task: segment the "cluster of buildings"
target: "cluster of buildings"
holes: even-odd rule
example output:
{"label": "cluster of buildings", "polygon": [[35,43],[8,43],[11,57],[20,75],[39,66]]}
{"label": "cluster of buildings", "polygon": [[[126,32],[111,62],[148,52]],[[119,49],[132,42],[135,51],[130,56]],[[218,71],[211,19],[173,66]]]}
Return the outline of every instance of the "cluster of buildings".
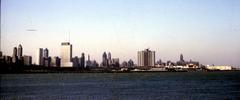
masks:
{"label": "cluster of buildings", "polygon": [[175,68],[199,68],[199,62],[194,61],[190,60],[191,61],[186,61],[183,59],[183,55],[181,53],[180,57],[180,60],[176,62],[177,63],[171,61],[167,61],[166,63],[161,61],[161,59],[159,59],[156,63],[155,60],[155,51],[152,51],[148,49],[146,49],[142,51],[138,51],[138,65],[136,65],[140,67],[142,66],[157,67]]}
{"label": "cluster of buildings", "polygon": [[119,68],[120,67],[119,58],[113,58],[112,59],[111,54],[112,53],[108,52],[108,55],[105,51],[102,56],[102,62],[100,66],[107,68]]}
{"label": "cluster of buildings", "polygon": [[120,61],[119,58],[112,58],[110,51],[109,53],[103,52],[102,58],[102,62],[99,64],[94,60],[90,60],[90,56],[89,54],[86,60],[85,55],[83,52],[78,58],[78,56],[72,57],[72,44],[69,43],[71,42],[62,42],[61,45],[60,57],[56,56],[54,57],[50,57],[48,48],[42,49],[44,48],[40,48],[37,50],[36,63],[32,64],[32,57],[27,55],[23,55],[23,49],[21,43],[18,47],[14,47],[12,56],[3,56],[1,52],[0,53],[0,61],[1,63],[10,64],[15,64],[29,66],[33,65],[49,67],[69,67],[90,68],[94,68],[98,67],[114,69],[125,68],[129,69],[128,68],[136,70],[136,69],[140,68],[145,68],[145,70],[149,70],[153,71],[155,70],[178,69],[196,69],[203,68],[203,67],[210,70],[232,70],[232,66],[208,66],[200,65],[199,62],[190,60],[191,61],[185,61],[182,54],[181,53],[179,61],[175,62],[170,61],[164,62],[160,59],[157,62],[155,56],[155,51],[151,51],[150,49],[146,49],[142,51],[138,51],[137,54],[137,64],[134,64],[133,60],[130,59],[129,61],[123,61],[120,65]]}
{"label": "cluster of buildings", "polygon": [[89,54],[87,60],[85,60],[85,55],[83,52],[79,58],[78,56],[72,57],[72,44],[69,43],[71,42],[65,42],[61,43],[61,44],[60,57],[56,56],[52,58],[48,56],[49,54],[49,52],[47,48],[43,50],[44,49],[40,48],[39,49],[37,53],[37,56],[36,65],[50,67],[79,67],[83,68],[88,67],[97,67],[98,65],[98,64],[95,60],[91,61],[90,58]]}
{"label": "cluster of buildings", "polygon": [[15,47],[13,48],[13,52],[12,56],[7,56],[2,54],[2,52],[0,52],[0,63],[7,64],[23,65],[27,65],[28,66],[32,65],[32,57],[27,55],[23,55],[23,49],[21,44],[19,45],[17,46],[19,47]]}
{"label": "cluster of buildings", "polygon": [[146,49],[142,51],[138,51],[137,56],[138,63],[136,67],[144,67],[149,69],[147,70],[154,71],[160,71],[168,69],[181,70],[195,69],[199,69],[216,70],[231,70],[234,68],[231,66],[208,66],[210,65],[205,66],[198,63],[200,62],[189,60],[190,61],[185,61],[183,56],[181,53],[179,61],[175,62],[170,61],[170,60],[166,62],[162,62],[162,61],[160,58],[159,60],[155,62],[155,51],[152,51],[148,49]]}
{"label": "cluster of buildings", "polygon": [[60,67],[60,58],[56,56],[57,57],[53,57],[53,58],[49,56],[49,50],[47,48],[43,49],[44,48],[39,48],[37,52],[36,64],[40,66],[44,66],[49,67],[51,66],[56,67]]}
{"label": "cluster of buildings", "polygon": [[121,67],[126,68],[133,68],[135,65],[133,61],[133,60],[130,59],[129,61],[123,61],[121,65]]}
{"label": "cluster of buildings", "polygon": [[163,71],[168,69],[181,70],[193,68],[195,69],[200,68],[199,62],[194,61],[190,60],[191,61],[186,61],[183,59],[183,55],[181,53],[180,58],[180,60],[176,62],[169,61],[165,62],[162,62],[162,61],[160,58],[157,62],[155,59],[155,51],[151,51],[150,49],[146,49],[142,51],[138,51],[137,56],[138,63],[136,67],[140,68],[144,68],[151,71]]}

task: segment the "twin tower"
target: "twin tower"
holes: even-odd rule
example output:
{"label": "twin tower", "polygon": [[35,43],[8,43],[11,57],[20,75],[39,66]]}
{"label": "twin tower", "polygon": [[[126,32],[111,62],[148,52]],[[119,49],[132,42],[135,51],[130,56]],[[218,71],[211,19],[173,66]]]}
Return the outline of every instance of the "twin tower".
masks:
{"label": "twin tower", "polygon": [[49,52],[47,48],[43,49],[44,48],[40,48],[37,53],[37,55],[36,64],[40,66],[49,66],[64,67],[73,67],[73,62],[71,61],[72,57],[72,44],[71,46],[70,42],[62,42],[61,45],[60,58],[56,57],[53,58],[55,59],[51,59],[51,57],[49,57]]}

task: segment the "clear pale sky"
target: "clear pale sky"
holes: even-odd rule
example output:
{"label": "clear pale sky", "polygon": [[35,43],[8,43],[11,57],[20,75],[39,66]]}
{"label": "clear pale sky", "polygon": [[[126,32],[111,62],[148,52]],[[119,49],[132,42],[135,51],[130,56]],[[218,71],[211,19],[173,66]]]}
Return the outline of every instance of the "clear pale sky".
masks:
{"label": "clear pale sky", "polygon": [[[100,62],[104,51],[110,51],[113,57],[119,57],[121,62],[125,60],[133,59],[136,64],[137,52],[146,48],[156,51],[156,59],[162,59],[165,63],[167,60],[178,61],[181,53],[184,55],[184,59],[198,61],[202,64],[229,65],[236,66],[240,66],[240,0],[1,0],[1,16],[2,50],[5,55],[12,55],[13,47],[19,44],[23,44],[23,51],[24,55],[32,55],[35,59],[38,48],[48,48],[50,52],[50,56],[59,56],[61,42],[68,41],[68,33],[70,33],[70,41],[73,45],[73,56],[80,56],[81,53],[90,54],[91,59],[95,59]],[[34,29],[38,31],[26,31],[29,29]]]}

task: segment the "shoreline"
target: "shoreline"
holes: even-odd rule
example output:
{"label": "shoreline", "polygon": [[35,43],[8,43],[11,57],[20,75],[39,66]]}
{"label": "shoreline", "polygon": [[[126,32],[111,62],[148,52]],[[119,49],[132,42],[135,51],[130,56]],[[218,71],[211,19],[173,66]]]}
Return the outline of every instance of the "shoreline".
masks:
{"label": "shoreline", "polygon": [[41,74],[56,73],[189,73],[196,72],[196,73],[200,72],[200,73],[202,72],[207,73],[222,72],[240,72],[240,70],[227,70],[229,71],[223,70],[219,70],[203,71],[91,71],[93,70],[89,71],[84,70],[70,71],[61,71],[45,70],[23,70],[25,71],[11,72],[2,72],[2,70],[0,74]]}
{"label": "shoreline", "polygon": [[[121,68],[105,68],[101,67],[93,68],[87,68],[69,67],[52,67],[34,66],[2,66],[4,67],[0,67],[0,74],[24,74],[45,73],[161,73],[172,72],[170,73],[179,72],[240,72],[240,70],[216,70],[198,69],[184,69],[180,70],[176,69],[167,69],[167,68],[160,70],[152,70],[137,68],[129,68],[126,70],[121,70]],[[139,70],[134,70],[137,69]]]}

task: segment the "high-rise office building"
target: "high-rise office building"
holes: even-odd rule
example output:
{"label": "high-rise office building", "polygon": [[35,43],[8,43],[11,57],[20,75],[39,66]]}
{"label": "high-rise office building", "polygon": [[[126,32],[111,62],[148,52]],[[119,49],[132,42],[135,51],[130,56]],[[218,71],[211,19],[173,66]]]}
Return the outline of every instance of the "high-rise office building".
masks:
{"label": "high-rise office building", "polygon": [[109,51],[108,56],[108,60],[111,60],[111,53]]}
{"label": "high-rise office building", "polygon": [[88,55],[88,58],[86,62],[86,66],[87,68],[91,67],[92,63],[91,65],[90,55]]}
{"label": "high-rise office building", "polygon": [[16,56],[17,56],[17,47],[14,47],[13,50],[13,55]]}
{"label": "high-rise office building", "polygon": [[181,60],[177,61],[177,65],[186,66],[187,62],[184,61],[183,54],[180,54],[180,59]]}
{"label": "high-rise office building", "polygon": [[116,68],[120,67],[119,58],[112,58],[111,61],[111,66],[114,68]]}
{"label": "high-rise office building", "polygon": [[99,64],[94,60],[92,61],[91,62],[91,67],[94,68],[99,66]]}
{"label": "high-rise office building", "polygon": [[46,47],[43,51],[43,59],[42,57],[43,62],[43,66],[50,67],[51,65],[51,57],[49,57],[49,51]]}
{"label": "high-rise office building", "polygon": [[106,65],[111,66],[112,66],[113,62],[111,57],[111,53],[109,51],[108,56],[108,60],[107,58],[108,64]]}
{"label": "high-rise office building", "polygon": [[43,48],[39,48],[37,51],[37,55],[36,58],[37,56],[36,60],[36,64],[42,66],[44,61],[43,60]]}
{"label": "high-rise office building", "polygon": [[73,67],[79,67],[80,63],[79,65],[79,59],[81,59],[77,56],[74,56],[76,57],[72,58]]}
{"label": "high-rise office building", "polygon": [[13,63],[17,63],[18,59],[17,54],[17,47],[14,47],[13,51],[12,60]]}
{"label": "high-rise office building", "polygon": [[43,61],[43,66],[50,67],[51,63],[51,57],[50,57],[45,58],[44,56]]}
{"label": "high-rise office building", "polygon": [[61,63],[60,65],[61,61],[61,59],[60,58],[56,56],[57,57],[53,57],[53,59],[51,61],[51,66],[54,67],[60,67]]}
{"label": "high-rise office building", "polygon": [[11,64],[12,62],[12,57],[10,56],[3,56],[3,58],[6,64]]}
{"label": "high-rise office building", "polygon": [[21,59],[22,57],[22,55],[23,49],[21,44],[19,44],[17,52],[18,59]]}
{"label": "high-rise office building", "polygon": [[0,52],[0,64],[3,63],[4,63],[4,58],[1,51]]}
{"label": "high-rise office building", "polygon": [[103,67],[107,67],[108,65],[108,60],[106,52],[104,52],[102,58],[102,65]]}
{"label": "high-rise office building", "polygon": [[61,56],[60,54],[61,60],[61,67],[72,67],[73,65],[72,60],[71,62],[72,56],[72,45],[68,42],[64,42],[62,43],[61,44],[61,54],[60,52]]}
{"label": "high-rise office building", "polygon": [[84,69],[85,65],[85,56],[83,52],[80,58],[80,67],[83,67]]}
{"label": "high-rise office building", "polygon": [[130,67],[128,68],[134,67],[134,62],[130,59],[128,62],[127,66]]}
{"label": "high-rise office building", "polygon": [[127,67],[128,63],[125,61],[123,61],[121,65],[121,67]]}
{"label": "high-rise office building", "polygon": [[28,66],[32,65],[32,57],[30,56],[25,56],[27,55],[23,56],[24,64],[24,65]]}
{"label": "high-rise office building", "polygon": [[12,62],[15,63],[16,63],[18,59],[17,56],[17,47],[14,47],[13,49]]}
{"label": "high-rise office building", "polygon": [[182,53],[180,56],[180,61],[184,62],[184,59]]}
{"label": "high-rise office building", "polygon": [[107,56],[106,52],[104,52],[102,58],[103,61],[106,61],[107,60]]}
{"label": "high-rise office building", "polygon": [[49,54],[49,50],[46,48],[45,47],[43,57],[46,58],[48,58]]}
{"label": "high-rise office building", "polygon": [[138,51],[138,56],[137,54],[138,58],[138,66],[155,66],[155,51],[152,51],[148,49],[147,49],[143,51]]}
{"label": "high-rise office building", "polygon": [[2,51],[0,51],[0,57],[4,56],[2,55]]}

